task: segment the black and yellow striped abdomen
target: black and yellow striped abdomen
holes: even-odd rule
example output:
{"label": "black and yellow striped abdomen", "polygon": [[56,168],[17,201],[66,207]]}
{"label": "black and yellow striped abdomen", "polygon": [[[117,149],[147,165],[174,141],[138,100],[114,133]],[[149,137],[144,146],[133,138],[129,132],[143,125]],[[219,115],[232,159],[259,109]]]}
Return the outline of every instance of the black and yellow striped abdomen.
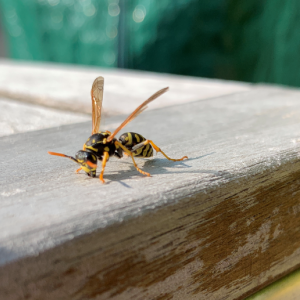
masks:
{"label": "black and yellow striped abdomen", "polygon": [[[123,134],[119,137],[119,140],[127,149],[132,150],[132,147],[146,140],[143,136],[137,133],[132,132],[128,132]],[[153,155],[153,149],[151,145],[149,144],[146,145],[132,152],[135,157],[152,157]]]}

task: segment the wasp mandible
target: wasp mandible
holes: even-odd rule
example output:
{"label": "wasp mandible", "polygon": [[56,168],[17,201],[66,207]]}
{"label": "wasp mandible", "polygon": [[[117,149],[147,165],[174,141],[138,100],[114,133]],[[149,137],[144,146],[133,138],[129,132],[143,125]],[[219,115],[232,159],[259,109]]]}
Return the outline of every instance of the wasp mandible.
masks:
{"label": "wasp mandible", "polygon": [[123,133],[117,140],[115,137],[117,133],[136,117],[146,109],[148,104],[163,94],[168,91],[169,87],[159,90],[134,110],[116,130],[112,133],[108,131],[99,131],[100,125],[103,96],[104,78],[102,77],[97,77],[93,83],[91,92],[92,106],[92,134],[83,146],[83,150],[78,151],[74,157],[59,153],[53,152],[47,152],[51,155],[66,157],[74,161],[80,165],[80,168],[75,172],[77,173],[81,170],[85,171],[89,177],[96,177],[97,162],[98,160],[102,161],[102,169],[99,178],[103,183],[105,182],[103,177],[106,164],[110,156],[115,156],[119,158],[123,157],[123,153],[130,156],[137,171],[144,175],[150,176],[150,174],[141,170],[137,165],[133,157],[142,157],[147,158],[153,156],[153,147],[157,152],[161,152],[168,160],[177,161],[181,161],[189,157],[185,156],[180,159],[173,159],[169,157],[157,146],[151,140],[145,139],[142,135],[132,132]]}

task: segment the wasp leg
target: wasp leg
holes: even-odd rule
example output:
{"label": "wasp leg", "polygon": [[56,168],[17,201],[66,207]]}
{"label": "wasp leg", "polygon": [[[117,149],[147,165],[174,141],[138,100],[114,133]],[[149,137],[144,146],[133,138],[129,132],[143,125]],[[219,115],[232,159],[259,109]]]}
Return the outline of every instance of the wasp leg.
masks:
{"label": "wasp leg", "polygon": [[81,166],[80,168],[76,170],[76,174],[77,173],[81,170],[82,170]]}
{"label": "wasp leg", "polygon": [[138,144],[131,149],[134,151],[150,143],[154,149],[158,152],[161,152],[168,160],[177,161],[181,161],[185,159],[189,159],[187,158],[189,157],[185,156],[180,159],[173,159],[167,156],[158,146],[153,143],[153,141],[149,140],[145,140],[145,141]]}
{"label": "wasp leg", "polygon": [[129,150],[119,142],[117,141],[115,141],[115,145],[117,145],[121,147],[124,151],[124,152],[130,156],[131,156],[133,163],[138,172],[139,172],[144,175],[151,176],[149,173],[143,171],[139,168],[138,167],[134,159],[132,152]]}
{"label": "wasp leg", "polygon": [[101,183],[105,183],[104,179],[103,178],[104,171],[106,164],[107,161],[109,157],[109,153],[108,152],[104,152],[103,158],[102,161],[102,170],[100,176],[99,174],[99,179],[103,182]]}

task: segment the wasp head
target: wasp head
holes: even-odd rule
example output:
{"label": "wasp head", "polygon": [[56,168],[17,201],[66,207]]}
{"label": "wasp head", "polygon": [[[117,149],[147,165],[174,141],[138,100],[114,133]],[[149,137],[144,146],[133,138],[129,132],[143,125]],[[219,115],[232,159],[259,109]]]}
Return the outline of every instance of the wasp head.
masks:
{"label": "wasp head", "polygon": [[61,153],[51,152],[47,152],[51,155],[66,157],[74,161],[80,165],[82,170],[84,170],[87,174],[88,176],[95,177],[96,175],[97,163],[97,159],[95,155],[88,151],[85,151],[81,150],[76,153],[75,158],[71,156],[66,155]]}
{"label": "wasp head", "polygon": [[97,159],[95,155],[88,151],[85,151],[81,150],[76,153],[75,158],[76,162],[81,165],[81,168],[86,172],[88,176],[95,177],[96,175],[97,163]]}

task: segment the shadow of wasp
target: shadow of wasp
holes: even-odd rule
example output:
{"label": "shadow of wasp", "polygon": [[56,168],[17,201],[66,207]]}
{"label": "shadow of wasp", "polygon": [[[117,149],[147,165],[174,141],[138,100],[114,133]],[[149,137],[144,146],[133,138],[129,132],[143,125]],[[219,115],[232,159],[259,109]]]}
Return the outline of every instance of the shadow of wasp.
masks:
{"label": "shadow of wasp", "polygon": [[98,160],[102,161],[102,169],[99,177],[100,181],[105,182],[103,178],[106,163],[111,155],[119,158],[123,157],[123,153],[130,156],[137,171],[146,176],[150,176],[150,174],[141,170],[137,165],[133,157],[139,157],[148,158],[153,156],[153,147],[157,152],[161,152],[168,160],[175,161],[181,161],[189,157],[185,156],[180,159],[173,159],[169,157],[156,145],[151,140],[145,139],[142,135],[132,132],[123,133],[117,140],[115,137],[117,133],[136,117],[146,109],[148,104],[163,94],[168,91],[169,87],[159,90],[134,110],[116,130],[112,133],[108,131],[99,131],[103,97],[104,77],[97,77],[93,83],[91,92],[92,106],[92,134],[87,140],[83,146],[83,150],[79,150],[74,157],[59,153],[53,152],[47,152],[51,155],[66,157],[72,160],[80,165],[80,168],[75,172],[77,173],[81,170],[85,171],[88,176],[95,177],[96,175],[97,163]]}

